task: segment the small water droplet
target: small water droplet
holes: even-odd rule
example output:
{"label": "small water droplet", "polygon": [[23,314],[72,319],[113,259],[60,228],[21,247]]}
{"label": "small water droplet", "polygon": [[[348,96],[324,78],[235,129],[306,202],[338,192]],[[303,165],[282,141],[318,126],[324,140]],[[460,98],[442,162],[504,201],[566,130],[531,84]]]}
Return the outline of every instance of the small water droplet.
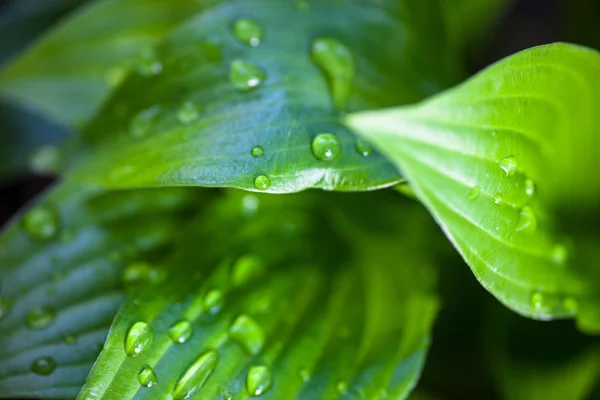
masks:
{"label": "small water droplet", "polygon": [[46,376],[51,374],[55,370],[57,366],[55,360],[50,357],[40,357],[35,360],[31,365],[31,371],[36,374]]}
{"label": "small water droplet", "polygon": [[184,124],[188,124],[196,120],[199,114],[199,110],[197,106],[191,101],[185,101],[182,105],[177,112],[177,117],[180,123]]}
{"label": "small water droplet", "polygon": [[202,52],[208,62],[213,63],[219,63],[222,59],[222,45],[221,41],[217,38],[212,37],[206,39],[202,41],[201,46]]}
{"label": "small water droplet", "polygon": [[356,143],[356,149],[359,154],[365,157],[369,156],[372,152],[373,149],[371,144],[369,142],[359,139]]}
{"label": "small water droplet", "polygon": [[251,63],[246,62],[239,60],[234,60],[231,65],[230,72],[230,81],[235,88],[240,91],[249,91],[259,86],[266,78],[266,72],[260,67]]}
{"label": "small water droplet", "polygon": [[568,254],[567,250],[565,246],[561,244],[557,244],[552,248],[551,255],[552,259],[555,264],[562,265],[565,263],[568,256]]}
{"label": "small water droplet", "polygon": [[32,309],[27,313],[26,320],[27,326],[32,329],[40,329],[44,328],[48,326],[54,321],[55,313],[53,309],[49,307],[40,306]]}
{"label": "small water droplet", "polygon": [[308,369],[304,368],[302,369],[301,369],[299,373],[300,377],[303,382],[308,382],[310,379],[310,372]]}
{"label": "small water droplet", "polygon": [[534,181],[530,179],[526,179],[524,183],[525,189],[525,191],[528,196],[532,196],[535,195],[536,191],[536,185]]}
{"label": "small water droplet", "polygon": [[540,310],[544,305],[544,295],[541,293],[536,291],[532,293],[530,300],[531,305],[535,308],[533,309]]}
{"label": "small water droplet", "polygon": [[346,382],[344,381],[340,381],[336,386],[337,391],[339,395],[344,395],[346,394],[348,390],[348,386]]}
{"label": "small water droplet", "polygon": [[268,391],[271,387],[273,383],[273,378],[271,373],[269,369],[265,366],[254,366],[249,369],[246,379],[246,384],[247,390],[250,396],[254,397],[258,397]]}
{"label": "small water droplet", "polygon": [[136,138],[140,138],[146,136],[152,129],[154,127],[155,121],[161,110],[161,106],[155,105],[139,112],[132,120],[130,124],[130,134]]}
{"label": "small water droplet", "polygon": [[217,289],[212,289],[204,296],[203,303],[204,309],[208,312],[212,314],[219,312],[223,306],[223,302],[224,296],[222,291]]}
{"label": "small water droplet", "polygon": [[77,342],[77,338],[76,335],[70,334],[63,337],[63,340],[66,344],[71,345],[75,344]]}
{"label": "small water droplet", "polygon": [[153,369],[148,365],[144,365],[138,373],[137,378],[140,384],[141,385],[148,388],[152,387],[159,383],[156,375]]}
{"label": "small water droplet", "polygon": [[312,143],[312,150],[313,154],[317,159],[325,161],[334,159],[340,154],[341,150],[341,146],[337,137],[331,134],[327,133],[323,133],[316,136]]}
{"label": "small water droplet", "polygon": [[162,282],[166,277],[166,272],[162,269],[160,269],[146,262],[140,261],[136,261],[126,266],[123,271],[122,280],[125,285],[129,287],[144,283],[156,284]]}
{"label": "small water droplet", "polygon": [[12,301],[10,298],[6,297],[0,297],[0,320],[1,320],[8,315],[12,306]]}
{"label": "small water droplet", "polygon": [[23,224],[26,231],[33,239],[46,240],[54,238],[57,234],[59,230],[59,219],[55,210],[51,207],[47,205],[38,205],[27,212],[23,219]]}
{"label": "small water droplet", "polygon": [[247,315],[240,315],[229,328],[229,336],[245,348],[248,353],[254,355],[260,352],[264,343],[264,333],[260,325]]}
{"label": "small water droplet", "polygon": [[222,400],[232,400],[233,398],[233,393],[227,391],[222,394]]}
{"label": "small water droplet", "polygon": [[30,157],[29,164],[32,171],[41,174],[51,174],[55,173],[59,170],[60,160],[60,149],[56,146],[50,145],[46,145],[37,149]]}
{"label": "small water droplet", "polygon": [[494,200],[495,204],[500,205],[504,203],[504,199],[502,195],[499,193],[495,195]]}
{"label": "small water droplet", "polygon": [[537,227],[537,218],[532,208],[528,206],[524,206],[520,211],[516,229],[517,231],[534,232]]}
{"label": "small water droplet", "polygon": [[189,367],[176,384],[173,393],[173,400],[183,400],[188,398],[201,389],[204,384],[213,373],[218,363],[218,352],[211,350],[201,356]]}
{"label": "small water droplet", "polygon": [[257,190],[268,190],[271,184],[270,178],[264,175],[260,175],[255,178],[254,185]]}
{"label": "small water droplet", "polygon": [[233,27],[233,32],[237,39],[244,43],[249,45],[255,47],[259,45],[263,38],[264,32],[263,28],[257,23],[249,19],[244,18],[236,21]]}
{"label": "small water droplet", "polygon": [[480,197],[481,192],[480,188],[478,186],[474,186],[469,193],[468,198],[470,200],[475,200]]}
{"label": "small water droplet", "polygon": [[158,58],[154,49],[152,48],[144,48],[139,54],[137,58],[136,67],[138,73],[143,76],[147,77],[159,75],[163,71],[163,66]]}
{"label": "small water droplet", "polygon": [[314,61],[325,73],[328,79],[331,88],[334,105],[341,110],[346,107],[349,97],[355,73],[355,68],[353,56],[347,47],[337,39],[333,38],[320,38],[313,41],[311,48],[312,57]]}
{"label": "small water droplet", "polygon": [[136,357],[143,351],[151,344],[153,338],[153,334],[151,328],[147,323],[142,321],[138,321],[132,325],[127,334],[125,340],[125,350],[127,355],[132,357]]}
{"label": "small water droplet", "polygon": [[516,159],[512,156],[508,156],[500,161],[499,164],[500,168],[505,172],[507,177],[510,177],[515,175],[517,171],[517,164]]}
{"label": "small water droplet", "polygon": [[168,330],[168,334],[171,339],[174,343],[184,343],[190,339],[192,335],[193,331],[192,325],[189,321],[185,320],[180,320],[172,325]]}
{"label": "small water droplet", "polygon": [[264,154],[264,149],[260,146],[254,146],[251,151],[251,155],[256,158],[262,157]]}
{"label": "small water droplet", "polygon": [[240,286],[245,284],[263,274],[265,267],[264,263],[259,256],[252,254],[248,254],[242,256],[237,259],[233,267],[232,274],[232,281],[235,286]]}

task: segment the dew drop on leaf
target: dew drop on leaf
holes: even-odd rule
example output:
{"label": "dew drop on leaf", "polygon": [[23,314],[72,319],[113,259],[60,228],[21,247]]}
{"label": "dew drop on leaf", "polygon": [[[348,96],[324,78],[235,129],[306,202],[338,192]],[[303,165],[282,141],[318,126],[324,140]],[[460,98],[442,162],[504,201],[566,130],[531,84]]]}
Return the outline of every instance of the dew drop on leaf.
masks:
{"label": "dew drop on leaf", "polygon": [[270,178],[264,175],[260,175],[255,178],[254,185],[257,190],[268,190],[271,184]]}
{"label": "dew drop on leaf", "polygon": [[132,325],[127,334],[125,340],[125,350],[127,355],[132,357],[136,357],[148,347],[151,343],[153,339],[153,333],[150,327],[147,323],[142,321],[138,321]]}
{"label": "dew drop on leaf", "polygon": [[247,374],[246,381],[246,387],[248,392],[250,396],[255,397],[260,396],[266,392],[270,389],[273,383],[273,378],[271,373],[267,366],[254,366],[249,369]]}
{"label": "dew drop on leaf", "polygon": [[504,203],[504,199],[502,195],[499,193],[495,195],[494,200],[495,204],[500,205]]}
{"label": "dew drop on leaf", "polygon": [[304,382],[308,382],[310,379],[310,372],[308,369],[304,368],[299,371],[299,375],[302,381]]}
{"label": "dew drop on leaf", "polygon": [[188,341],[192,336],[193,330],[191,323],[187,320],[180,320],[169,327],[168,332],[169,336],[174,343],[184,343]]}
{"label": "dew drop on leaf", "polygon": [[185,101],[181,106],[177,112],[177,117],[180,123],[184,124],[188,124],[194,121],[198,118],[199,112],[198,107],[191,101]]}
{"label": "dew drop on leaf", "polygon": [[524,206],[520,211],[516,229],[518,231],[530,232],[530,233],[535,231],[537,227],[537,218],[532,208],[528,206]]}
{"label": "dew drop on leaf", "polygon": [[172,394],[174,400],[183,400],[188,398],[201,389],[204,384],[213,373],[218,363],[218,353],[214,350],[209,350],[209,351],[200,356],[185,372],[176,384]]}
{"label": "dew drop on leaf", "polygon": [[259,86],[266,78],[266,72],[260,67],[251,63],[246,62],[239,60],[234,60],[231,65],[229,77],[230,77],[230,81],[235,88],[240,91],[249,91]]}
{"label": "dew drop on leaf", "polygon": [[568,256],[568,254],[567,250],[565,246],[561,244],[557,244],[552,248],[551,255],[552,259],[554,263],[560,265],[564,264]]}
{"label": "dew drop on leaf", "polygon": [[142,50],[139,54],[136,61],[136,69],[139,74],[145,77],[155,76],[160,74],[163,70],[163,66],[158,58],[154,49],[150,47]]}
{"label": "dew drop on leaf", "polygon": [[76,335],[70,334],[63,337],[63,339],[64,343],[71,345],[75,344],[77,342],[77,338]]}
{"label": "dew drop on leaf", "polygon": [[138,373],[137,378],[139,383],[143,386],[149,388],[154,386],[159,383],[156,375],[153,369],[149,365],[145,365]]}
{"label": "dew drop on leaf", "polygon": [[249,354],[254,355],[260,352],[264,343],[264,333],[260,325],[247,315],[240,315],[229,328],[229,336],[241,345]]}
{"label": "dew drop on leaf", "polygon": [[500,168],[504,171],[507,177],[510,177],[515,175],[517,171],[517,162],[514,156],[508,156],[500,161],[499,164]]}
{"label": "dew drop on leaf", "polygon": [[334,159],[340,154],[341,150],[341,146],[339,141],[337,137],[332,134],[328,133],[322,133],[315,137],[312,143],[312,151],[314,156],[319,160],[325,161]]}
{"label": "dew drop on leaf", "polygon": [[251,155],[256,158],[262,157],[264,154],[264,149],[260,146],[256,145],[258,146],[254,146],[251,151]]}
{"label": "dew drop on leaf", "polygon": [[233,32],[236,38],[242,42],[251,46],[254,47],[258,46],[263,39],[264,31],[261,25],[249,19],[240,19],[235,22],[233,28]]}
{"label": "dew drop on leaf", "polygon": [[233,393],[227,391],[222,394],[222,400],[232,400],[233,398]]}
{"label": "dew drop on leaf", "polygon": [[23,224],[26,232],[34,239],[46,240],[54,238],[57,234],[59,230],[59,219],[55,210],[51,207],[47,205],[38,205],[26,213],[23,220]]}
{"label": "dew drop on leaf", "polygon": [[140,138],[146,136],[152,129],[154,125],[156,117],[157,117],[162,107],[155,105],[139,112],[132,120],[130,124],[130,135],[136,138]]}
{"label": "dew drop on leaf", "polygon": [[372,145],[368,142],[360,139],[356,141],[356,149],[359,154],[365,157],[369,156],[372,152]]}
{"label": "dew drop on leaf", "polygon": [[540,310],[544,305],[544,295],[541,293],[536,291],[532,293],[530,300],[531,305],[537,310]]}
{"label": "dew drop on leaf", "polygon": [[155,284],[159,283],[165,279],[166,275],[165,271],[158,268],[144,261],[137,261],[129,264],[123,269],[122,280],[124,285],[128,287],[142,283],[148,283]]}
{"label": "dew drop on leaf", "polygon": [[50,357],[40,357],[35,360],[31,365],[31,371],[36,374],[41,375],[45,375],[43,376],[50,375],[56,368],[56,363],[54,359]]}
{"label": "dew drop on leaf", "polygon": [[311,47],[311,54],[314,61],[324,72],[329,82],[332,93],[333,101],[334,105],[339,109],[343,109],[347,105],[355,73],[354,60],[352,54],[346,46],[336,38],[320,38],[313,41]]}
{"label": "dew drop on leaf", "polygon": [[42,306],[31,309],[27,314],[26,321],[28,327],[32,329],[40,329],[44,328],[48,326],[53,322],[55,317],[55,311],[51,308]]}
{"label": "dew drop on leaf", "polygon": [[9,313],[12,306],[12,301],[10,298],[6,297],[0,297],[0,320],[2,320]]}
{"label": "dew drop on leaf", "polygon": [[479,187],[478,186],[474,186],[469,193],[468,198],[470,200],[477,200],[475,199],[479,198],[481,191]]}
{"label": "dew drop on leaf", "polygon": [[531,179],[526,179],[524,183],[525,189],[525,193],[529,196],[534,196],[536,192],[536,187],[535,182]]}
{"label": "dew drop on leaf", "polygon": [[254,254],[248,254],[239,257],[234,264],[232,271],[232,283],[236,286],[241,286],[263,274],[265,267],[264,263],[260,257]]}
{"label": "dew drop on leaf", "polygon": [[224,296],[222,291],[217,289],[212,289],[207,293],[203,299],[203,306],[206,311],[212,314],[219,312],[222,309]]}

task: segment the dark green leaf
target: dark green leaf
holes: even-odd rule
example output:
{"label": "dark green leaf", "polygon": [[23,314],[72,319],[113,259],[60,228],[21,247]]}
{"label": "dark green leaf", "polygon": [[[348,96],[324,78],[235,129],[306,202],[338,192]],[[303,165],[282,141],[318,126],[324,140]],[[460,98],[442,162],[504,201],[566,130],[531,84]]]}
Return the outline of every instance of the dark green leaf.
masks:
{"label": "dark green leaf", "polygon": [[[224,186],[281,193],[316,187],[332,190],[365,190],[388,186],[401,179],[398,173],[381,155],[357,150],[356,138],[338,122],[340,112],[333,104],[353,110],[413,102],[446,86],[455,79],[456,60],[446,45],[446,29],[440,6],[434,0],[388,1],[367,4],[361,1],[284,1],[255,0],[227,2],[211,8],[173,31],[154,52],[148,52],[139,65],[139,74],[128,79],[84,133],[82,140],[73,146],[78,151],[94,152],[78,173],[80,177],[114,187],[165,185]],[[251,22],[258,33],[251,31],[236,37],[234,28],[240,19]],[[324,132],[336,137],[323,144],[312,144]]]}
{"label": "dark green leaf", "polygon": [[567,243],[554,218],[557,206],[574,208],[595,207],[600,197],[599,160],[598,156],[600,119],[600,55],[594,51],[573,45],[555,44],[531,49],[499,62],[464,84],[417,106],[353,115],[348,118],[349,124],[372,142],[404,172],[418,198],[427,206],[483,285],[505,304],[522,314],[541,319],[577,316],[582,329],[600,332],[600,322],[598,281],[591,279],[590,271],[598,267],[577,256],[577,242]]}
{"label": "dark green leaf", "polygon": [[[184,235],[187,239],[171,262],[172,275],[163,287],[142,290],[122,307],[111,329],[108,341],[79,398],[84,399],[111,399],[118,393],[119,399],[182,399],[247,398],[260,392],[263,399],[325,399],[344,395],[350,398],[405,398],[418,378],[428,345],[429,330],[436,310],[436,301],[432,292],[435,281],[425,241],[431,227],[426,215],[416,204],[407,201],[401,204],[389,193],[336,196],[310,193],[287,196],[269,196],[231,192],[217,203],[195,227]],[[380,206],[368,216],[354,218],[371,200]]]}
{"label": "dark green leaf", "polygon": [[124,264],[152,256],[156,261],[166,252],[183,218],[182,212],[199,201],[196,191],[173,189],[126,191],[107,193],[66,182],[54,188],[24,214],[16,218],[0,237],[0,397],[42,397],[47,398],[74,397],[82,386],[104,340],[115,313],[124,298],[121,276]]}

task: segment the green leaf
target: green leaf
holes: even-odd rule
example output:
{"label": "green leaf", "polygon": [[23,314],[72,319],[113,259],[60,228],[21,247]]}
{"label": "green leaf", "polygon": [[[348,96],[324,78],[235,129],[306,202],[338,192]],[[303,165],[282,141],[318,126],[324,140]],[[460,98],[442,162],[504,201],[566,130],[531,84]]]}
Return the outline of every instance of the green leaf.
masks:
{"label": "green leaf", "polygon": [[157,261],[166,254],[185,215],[185,210],[198,203],[199,197],[196,191],[172,189],[126,191],[108,193],[67,182],[57,186],[11,223],[0,237],[0,397],[65,398],[77,396],[105,339],[114,314],[125,298],[121,275],[126,264],[151,257]]}
{"label": "green leaf", "polygon": [[25,53],[5,68],[0,74],[0,95],[4,96],[43,113],[59,122],[72,127],[81,124],[95,114],[111,92],[124,78],[131,64],[142,48],[150,46],[177,24],[195,12],[202,10],[202,5],[194,0],[177,0],[166,2],[159,0],[101,0],[85,6],[59,25]]}
{"label": "green leaf", "polygon": [[[184,235],[186,239],[170,263],[172,274],[164,286],[139,291],[123,306],[114,322],[107,342],[79,398],[84,399],[111,399],[117,392],[120,399],[246,398],[260,394],[263,399],[328,398],[344,395],[371,398],[405,398],[416,383],[427,351],[429,331],[437,308],[432,290],[435,283],[425,239],[430,231],[426,214],[407,201],[401,204],[389,192],[342,196],[312,192],[290,196],[271,196],[231,192],[208,210],[204,219]],[[368,217],[353,218],[369,201],[376,201],[381,206]]]}
{"label": "green leaf", "polygon": [[[454,81],[457,62],[447,48],[444,19],[437,1],[387,1],[365,4],[353,1],[285,1],[254,0],[226,2],[211,8],[174,30],[154,52],[148,52],[139,67],[140,73],[127,79],[73,147],[77,156],[84,151],[89,157],[77,171],[79,178],[114,187],[169,185],[192,185],[228,187],[283,193],[315,187],[331,190],[366,190],[388,186],[400,180],[399,172],[380,155],[357,149],[356,138],[338,122],[341,111],[410,103],[439,90]],[[328,133],[330,140],[319,143],[317,135]],[[241,19],[246,25],[242,33],[234,28]],[[335,109],[334,104],[347,107],[343,110]]]}
{"label": "green leaf", "polygon": [[595,265],[577,257],[577,242],[568,243],[554,218],[559,207],[594,207],[600,198],[599,161],[597,157],[600,101],[600,57],[597,52],[573,45],[555,44],[527,50],[495,64],[464,84],[416,106],[352,115],[348,118],[349,125],[371,141],[403,171],[418,198],[424,203],[470,266],[480,282],[502,302],[522,314],[540,319],[577,316],[582,329],[600,332],[600,323],[598,282],[588,278]]}

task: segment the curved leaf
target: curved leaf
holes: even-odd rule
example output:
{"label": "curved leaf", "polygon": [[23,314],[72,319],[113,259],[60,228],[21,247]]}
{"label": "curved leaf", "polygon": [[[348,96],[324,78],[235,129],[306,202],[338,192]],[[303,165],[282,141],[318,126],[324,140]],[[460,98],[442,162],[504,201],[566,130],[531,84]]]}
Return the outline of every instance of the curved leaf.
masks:
{"label": "curved leaf", "polygon": [[[331,0],[308,2],[254,1],[230,1],[211,8],[175,30],[141,64],[141,75],[130,77],[86,130],[81,141],[73,145],[76,150],[92,152],[91,157],[77,172],[81,178],[112,187],[179,185],[222,186],[282,193],[317,187],[330,190],[365,190],[388,186],[400,180],[399,174],[384,158],[365,149],[357,150],[356,138],[338,122],[340,113],[333,105],[346,105],[351,110],[413,102],[453,82],[456,63],[447,49],[443,16],[437,1],[373,2]],[[235,33],[240,20],[251,25],[255,31]],[[325,144],[314,143],[320,133],[334,134]]]}
{"label": "curved leaf", "polygon": [[167,252],[182,219],[182,213],[198,200],[198,194],[189,190],[173,189],[126,191],[107,193],[68,182],[54,188],[24,214],[16,218],[0,237],[0,397],[40,397],[47,398],[74,397],[80,389],[106,337],[108,329],[116,311],[125,298],[121,277],[125,264],[151,256],[155,259]]}
{"label": "curved leaf", "polygon": [[577,251],[569,248],[554,219],[557,207],[590,207],[596,204],[600,195],[597,152],[600,126],[600,83],[600,55],[594,51],[573,45],[555,44],[528,50],[497,63],[462,85],[414,107],[353,115],[348,118],[349,124],[372,142],[405,173],[417,196],[427,207],[470,266],[480,282],[502,302],[518,312],[539,319],[576,316],[582,329],[600,332],[599,281],[590,279],[590,271],[598,267],[587,260],[577,260]]}
{"label": "curved leaf", "polygon": [[149,46],[192,13],[202,9],[202,3],[195,0],[176,0],[167,2],[160,0],[99,0],[83,7],[53,30],[24,54],[8,65],[0,74],[0,94],[31,108],[38,110],[62,123],[72,127],[81,124],[95,114],[108,95],[122,80],[131,64],[142,48]]}
{"label": "curved leaf", "polygon": [[[171,262],[173,274],[164,286],[140,292],[124,305],[112,326],[108,341],[79,398],[84,399],[121,399],[246,398],[260,394],[264,399],[325,398],[363,396],[367,398],[405,398],[416,382],[427,350],[429,330],[437,307],[432,288],[435,282],[425,248],[424,234],[428,232],[426,215],[407,204],[397,205],[381,194],[332,196],[311,193],[288,196],[263,196],[233,192],[217,203],[193,232],[185,233],[188,239]],[[377,200],[382,209],[356,223],[351,217],[366,201]],[[415,211],[399,225],[397,218],[387,219],[389,210]],[[143,343],[137,354],[128,344]],[[134,340],[142,330],[146,339]],[[394,265],[402,255],[402,267]]]}

